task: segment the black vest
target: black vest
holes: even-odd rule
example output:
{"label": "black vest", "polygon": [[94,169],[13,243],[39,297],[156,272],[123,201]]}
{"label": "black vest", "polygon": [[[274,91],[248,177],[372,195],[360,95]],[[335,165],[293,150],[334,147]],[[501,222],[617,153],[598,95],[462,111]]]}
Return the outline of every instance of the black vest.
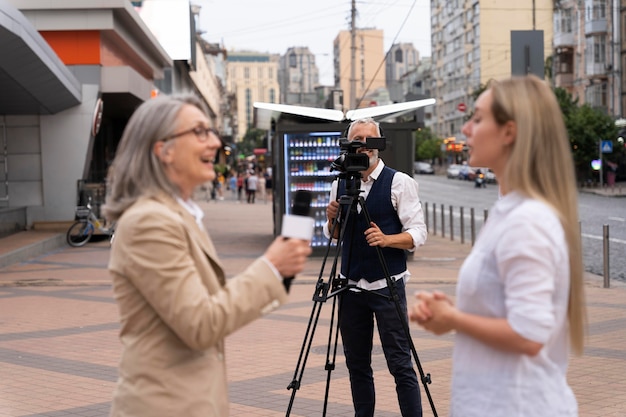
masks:
{"label": "black vest", "polygon": [[[358,214],[350,213],[342,245],[342,252],[341,273],[350,279],[357,281],[364,278],[370,283],[385,278],[385,274],[378,257],[376,247],[370,247],[365,240],[364,233],[369,226],[363,210]],[[377,224],[384,234],[397,234],[402,232],[402,225],[391,200],[391,188],[393,177],[397,171],[385,166],[378,178],[374,183],[365,201],[365,205],[372,221]],[[386,262],[390,276],[396,275],[406,271],[406,254],[403,249],[389,248],[381,248],[383,256]],[[344,195],[346,191],[345,186],[345,181],[340,181],[338,189],[338,195]]]}

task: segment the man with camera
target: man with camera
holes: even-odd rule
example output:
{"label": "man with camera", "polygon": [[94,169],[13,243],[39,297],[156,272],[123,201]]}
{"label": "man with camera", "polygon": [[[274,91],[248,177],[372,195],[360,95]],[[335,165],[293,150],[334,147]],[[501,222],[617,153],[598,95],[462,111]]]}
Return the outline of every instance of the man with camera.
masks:
{"label": "man with camera", "polygon": [[[323,229],[326,237],[340,238],[341,224],[334,225],[336,219],[347,219],[342,238],[341,278],[347,280],[347,290],[341,294],[339,322],[346,362],[349,372],[356,417],[373,417],[375,408],[375,395],[371,359],[375,316],[382,346],[389,370],[395,380],[399,406],[403,417],[423,416],[418,381],[411,359],[411,346],[405,332],[407,308],[405,285],[410,276],[406,261],[406,250],[413,251],[426,241],[427,231],[419,198],[417,182],[407,174],[388,168],[378,156],[379,150],[369,145],[368,138],[378,138],[382,137],[378,123],[370,118],[353,121],[349,127],[347,137],[349,142],[358,141],[363,145],[355,148],[355,153],[367,155],[368,162],[358,174],[360,179],[359,189],[355,192],[363,197],[365,208],[357,204],[355,213],[349,213],[350,208],[337,201],[337,196],[344,196],[350,187],[349,179],[334,181],[331,189],[330,202],[326,211],[328,221]],[[387,278],[395,286],[404,320],[399,315]],[[388,269],[388,277],[378,256],[378,249],[382,254]],[[358,160],[348,155],[344,161]],[[371,221],[368,225],[367,213]]]}

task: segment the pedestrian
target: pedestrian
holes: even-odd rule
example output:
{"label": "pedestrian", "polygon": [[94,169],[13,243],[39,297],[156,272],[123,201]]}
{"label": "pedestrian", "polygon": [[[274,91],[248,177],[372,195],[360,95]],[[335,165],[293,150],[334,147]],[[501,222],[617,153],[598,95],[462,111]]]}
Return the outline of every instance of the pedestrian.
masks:
{"label": "pedestrian", "polygon": [[231,172],[228,180],[229,188],[231,192],[232,198],[233,200],[237,200],[237,176],[235,172]]}
{"label": "pedestrian", "polygon": [[267,203],[266,186],[266,180],[265,176],[261,173],[261,175],[257,175],[258,181],[257,188],[257,192],[256,194],[261,198],[262,198],[264,203]]}
{"label": "pedestrian", "polygon": [[437,335],[455,331],[452,371],[451,415],[468,417],[499,416],[515,417],[530,416],[578,416],[577,403],[566,377],[570,347],[578,354],[582,353],[585,321],[582,260],[575,175],[571,150],[560,107],[548,84],[535,76],[527,75],[492,83],[477,99],[473,116],[463,127],[462,132],[467,138],[471,166],[485,166],[493,170],[500,186],[501,198],[495,204],[471,252],[460,269],[456,293],[456,307],[448,296],[438,292],[417,294],[418,303],[411,308],[410,319]]}
{"label": "pedestrian", "polygon": [[241,202],[244,188],[244,174],[240,171],[237,175],[237,198],[238,202]]}
{"label": "pedestrian", "polygon": [[251,204],[255,203],[256,192],[258,187],[258,178],[256,170],[251,170],[247,179],[247,202]]}
{"label": "pedestrian", "polygon": [[[375,389],[371,364],[374,324],[375,319],[388,367],[395,380],[398,400],[402,416],[406,417],[423,416],[418,381],[413,365],[410,341],[406,335],[407,326],[405,285],[410,276],[407,266],[406,251],[413,251],[426,241],[427,231],[419,198],[417,182],[410,176],[387,167],[378,155],[378,150],[361,147],[356,152],[367,155],[369,167],[361,173],[360,189],[372,221],[368,225],[362,207],[348,222],[342,247],[341,277],[347,279],[349,290],[342,292],[340,296],[338,325],[341,332],[343,347],[350,378],[352,397],[356,417],[373,417],[375,409]],[[353,121],[349,127],[347,137],[349,141],[364,141],[369,137],[381,137],[379,124],[370,118]],[[329,239],[336,218],[341,210],[337,197],[346,194],[346,183],[335,180],[331,187],[330,202],[327,208],[327,222],[324,227],[324,234]],[[399,305],[405,316],[401,318],[387,283],[387,278],[391,280],[397,292]],[[377,247],[381,250],[391,276],[387,277],[377,255]]]}
{"label": "pedestrian", "polygon": [[225,337],[285,302],[288,296],[281,277],[300,273],[311,250],[307,240],[276,238],[262,255],[241,273],[228,279],[204,225],[202,209],[190,198],[196,187],[215,178],[213,162],[221,143],[217,133],[210,128],[206,110],[201,101],[194,95],[162,96],[145,102],[134,112],[125,129],[113,164],[111,191],[105,206],[106,217],[112,221],[117,220],[116,234],[111,249],[109,267],[114,295],[119,309],[122,352],[110,416],[155,416],[221,417],[228,415],[227,374],[224,359]]}

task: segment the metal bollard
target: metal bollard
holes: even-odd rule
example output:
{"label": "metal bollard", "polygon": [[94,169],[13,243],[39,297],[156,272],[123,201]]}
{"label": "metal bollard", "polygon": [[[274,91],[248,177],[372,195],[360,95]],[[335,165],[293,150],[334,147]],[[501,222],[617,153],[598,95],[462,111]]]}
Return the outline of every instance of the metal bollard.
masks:
{"label": "metal bollard", "polygon": [[464,235],[465,237],[464,230],[464,208],[462,205],[460,208],[460,236],[461,244],[464,244]]}
{"label": "metal bollard", "polygon": [[485,223],[486,223],[488,216],[488,209],[484,209],[483,214],[483,226],[484,224]]}
{"label": "metal bollard", "polygon": [[436,205],[434,202],[432,207],[433,211],[432,214],[433,212],[433,235],[436,235],[437,229],[437,224],[436,209]]}
{"label": "metal bollard", "polygon": [[450,233],[450,240],[453,241],[454,241],[453,219],[453,207],[451,204],[449,207],[449,215]]}
{"label": "metal bollard", "polygon": [[471,245],[473,246],[475,242],[475,218],[474,207],[470,208],[470,218],[471,238]]}
{"label": "metal bollard", "polygon": [[441,236],[444,237],[445,237],[445,213],[444,206],[445,205],[441,204],[441,228],[442,226],[441,232]]}
{"label": "metal bollard", "polygon": [[424,205],[424,219],[427,230],[428,230],[429,222],[429,211],[428,202],[425,202]]}
{"label": "metal bollard", "polygon": [[609,227],[606,223],[603,226],[603,254],[604,266],[603,268],[604,288],[610,288],[610,279],[609,256]]}

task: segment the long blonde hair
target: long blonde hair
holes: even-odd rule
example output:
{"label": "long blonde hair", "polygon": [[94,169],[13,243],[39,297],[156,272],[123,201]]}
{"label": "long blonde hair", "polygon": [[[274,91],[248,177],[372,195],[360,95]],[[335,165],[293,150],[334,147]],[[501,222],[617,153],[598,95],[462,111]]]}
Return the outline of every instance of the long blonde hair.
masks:
{"label": "long blonde hair", "polygon": [[533,198],[539,199],[550,205],[557,212],[564,230],[569,251],[570,283],[568,313],[570,340],[573,351],[577,354],[582,354],[584,342],[586,323],[582,254],[579,223],[577,193],[574,164],[570,145],[561,110],[554,94],[546,83],[534,75],[516,77],[492,83],[488,86],[492,92],[492,110],[497,124],[502,125],[509,121],[515,121],[517,134],[504,174],[509,190],[516,190]]}
{"label": "long blonde hair", "polygon": [[156,142],[163,140],[173,134],[177,128],[177,117],[182,108],[187,105],[195,106],[206,114],[206,109],[203,104],[196,96],[190,94],[174,96],[160,96],[142,103],[134,112],[125,128],[113,162],[109,170],[108,187],[110,191],[103,207],[104,213],[108,220],[113,221],[118,219],[124,211],[142,196],[149,196],[165,193],[172,195],[178,194],[179,190],[169,179],[166,174],[162,163],[153,152],[153,147]]}

